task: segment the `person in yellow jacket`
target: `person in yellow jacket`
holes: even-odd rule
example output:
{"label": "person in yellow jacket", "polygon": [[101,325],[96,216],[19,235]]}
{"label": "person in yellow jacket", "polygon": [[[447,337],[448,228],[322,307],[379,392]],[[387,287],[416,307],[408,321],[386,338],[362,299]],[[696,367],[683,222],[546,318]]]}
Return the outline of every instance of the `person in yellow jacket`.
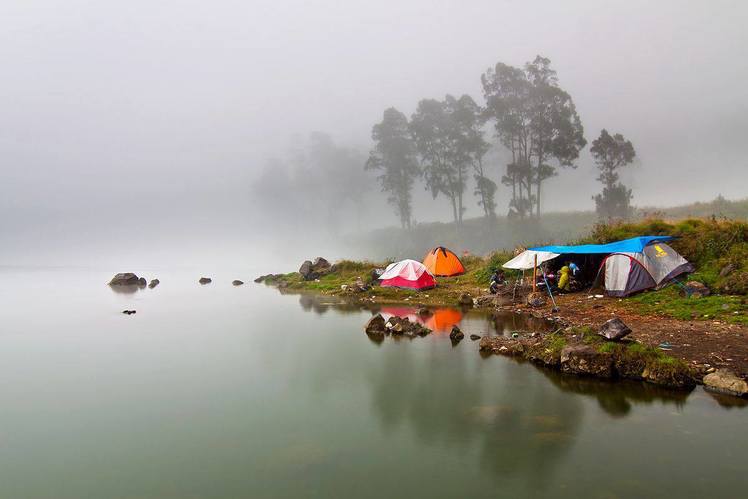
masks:
{"label": "person in yellow jacket", "polygon": [[560,276],[558,282],[558,287],[559,291],[570,291],[570,269],[568,265],[564,265],[559,272]]}

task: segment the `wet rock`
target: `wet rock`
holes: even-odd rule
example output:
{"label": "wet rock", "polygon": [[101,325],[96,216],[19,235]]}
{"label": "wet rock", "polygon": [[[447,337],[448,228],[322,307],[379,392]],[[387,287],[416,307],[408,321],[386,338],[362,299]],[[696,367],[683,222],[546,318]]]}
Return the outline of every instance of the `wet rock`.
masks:
{"label": "wet rock", "polygon": [[232,281],[232,285],[236,286],[240,286],[244,284],[244,282],[240,280],[237,279]]}
{"label": "wet rock", "polygon": [[449,335],[450,340],[454,342],[458,342],[462,340],[464,338],[464,334],[460,329],[458,326],[453,326],[451,331]]}
{"label": "wet rock", "polygon": [[253,282],[257,283],[261,283],[265,281],[266,279],[270,274],[266,275],[263,275],[256,278],[255,278]]}
{"label": "wet rock", "polygon": [[688,281],[686,284],[686,290],[688,295],[693,298],[699,298],[709,296],[711,292],[707,286],[700,282],[696,281]]}
{"label": "wet rock", "polygon": [[532,307],[536,308],[544,306],[546,303],[545,297],[542,293],[538,292],[533,292],[527,295],[527,304]]}
{"label": "wet rock", "polygon": [[459,296],[458,304],[461,306],[468,307],[472,307],[474,303],[472,298],[469,294],[465,293],[464,293]]}
{"label": "wet rock", "polygon": [[615,317],[607,321],[603,324],[598,332],[598,334],[609,340],[618,341],[631,333],[631,329],[619,318]]}
{"label": "wet rock", "polygon": [[159,279],[152,279],[148,285],[148,287],[152,289],[159,285],[160,283]]}
{"label": "wet rock", "polygon": [[408,337],[425,336],[432,332],[431,330],[415,322],[411,322],[408,318],[403,318],[396,316],[391,316],[385,324],[385,330],[394,335],[403,335]]}
{"label": "wet rock", "polygon": [[481,339],[481,336],[476,334],[471,334],[470,337],[471,340],[474,341]]}
{"label": "wet rock", "polygon": [[118,273],[112,278],[108,284],[111,286],[118,286],[137,285],[140,278],[136,274],[127,272],[129,273]]}
{"label": "wet rock", "polygon": [[146,287],[147,285],[147,281],[144,277],[140,277],[138,280],[138,286],[141,287]]}
{"label": "wet rock", "polygon": [[705,376],[703,382],[706,389],[719,393],[744,397],[748,396],[748,383],[743,379],[737,376],[729,370],[725,369],[719,369],[714,372]]}
{"label": "wet rock", "polygon": [[385,333],[386,329],[385,325],[386,323],[382,315],[378,313],[369,320],[365,326],[365,330],[367,334],[376,332],[380,332]]}
{"label": "wet rock", "polygon": [[136,313],[136,310],[123,310],[122,313],[127,315],[131,315]]}
{"label": "wet rock", "polygon": [[719,272],[719,276],[723,278],[727,276],[737,269],[736,265],[732,263],[729,263],[723,267]]}
{"label": "wet rock", "polygon": [[207,284],[212,282],[212,279],[207,277],[201,277],[198,282],[201,284]]}
{"label": "wet rock", "polygon": [[561,350],[560,359],[560,368],[562,372],[574,374],[588,375],[605,378],[609,378],[613,376],[614,371],[613,367],[614,366],[612,354],[600,352],[592,346],[583,344],[568,345]]}

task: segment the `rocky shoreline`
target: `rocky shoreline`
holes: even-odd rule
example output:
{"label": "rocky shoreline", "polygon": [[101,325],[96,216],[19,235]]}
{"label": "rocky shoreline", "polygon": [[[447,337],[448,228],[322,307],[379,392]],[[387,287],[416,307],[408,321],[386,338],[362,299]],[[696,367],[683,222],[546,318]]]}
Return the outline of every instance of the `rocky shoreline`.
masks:
{"label": "rocky shoreline", "polygon": [[[593,313],[575,314],[567,300],[563,299],[552,307],[541,297],[530,301],[526,291],[517,295],[516,290],[506,289],[496,295],[487,294],[485,290],[461,283],[459,278],[442,281],[436,289],[422,293],[380,288],[371,279],[363,280],[361,276],[350,278],[343,268],[356,264],[362,275],[367,276],[366,265],[353,262],[342,262],[332,265],[323,258],[305,262],[298,273],[265,275],[255,280],[278,288],[283,293],[299,292],[335,296],[354,304],[400,304],[413,306],[474,308],[526,314],[547,320],[550,326],[548,332],[518,333],[513,337],[485,336],[479,340],[480,355],[504,355],[569,375],[613,380],[624,379],[641,381],[676,390],[691,389],[699,383],[711,392],[748,398],[748,383],[728,365],[714,365],[682,355],[674,355],[666,341],[662,347],[639,338],[650,339],[635,320],[628,332],[618,338],[600,329],[609,319],[617,317],[617,308],[608,306],[614,301],[606,299],[590,305]],[[366,326],[368,337],[377,343],[393,332],[389,323],[387,327],[370,335]],[[406,332],[404,336],[416,337],[428,334],[421,331],[417,334]],[[331,282],[336,286],[324,287],[323,283]],[[622,337],[634,330],[630,339]]]}

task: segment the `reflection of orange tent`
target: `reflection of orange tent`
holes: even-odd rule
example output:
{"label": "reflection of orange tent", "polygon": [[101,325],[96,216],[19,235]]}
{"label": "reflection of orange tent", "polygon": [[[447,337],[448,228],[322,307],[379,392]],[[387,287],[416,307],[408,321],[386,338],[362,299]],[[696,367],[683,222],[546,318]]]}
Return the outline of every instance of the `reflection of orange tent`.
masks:
{"label": "reflection of orange tent", "polygon": [[465,271],[464,267],[457,255],[445,247],[436,247],[428,252],[424,258],[423,263],[432,275],[444,277],[463,274]]}
{"label": "reflection of orange tent", "polygon": [[439,309],[434,310],[433,314],[424,321],[425,326],[434,331],[448,331],[462,320],[462,312],[454,309]]}

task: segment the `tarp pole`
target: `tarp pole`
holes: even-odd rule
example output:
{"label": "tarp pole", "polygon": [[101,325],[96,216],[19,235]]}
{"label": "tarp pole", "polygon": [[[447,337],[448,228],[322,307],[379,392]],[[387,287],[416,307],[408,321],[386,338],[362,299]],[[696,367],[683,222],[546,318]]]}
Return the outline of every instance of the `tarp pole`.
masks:
{"label": "tarp pole", "polygon": [[552,310],[552,311],[556,312],[560,310],[556,303],[551,290],[544,271],[541,268],[546,288],[554,306]]}
{"label": "tarp pole", "polygon": [[533,293],[536,292],[537,273],[538,261],[537,256],[537,252],[534,256],[533,278]]}

